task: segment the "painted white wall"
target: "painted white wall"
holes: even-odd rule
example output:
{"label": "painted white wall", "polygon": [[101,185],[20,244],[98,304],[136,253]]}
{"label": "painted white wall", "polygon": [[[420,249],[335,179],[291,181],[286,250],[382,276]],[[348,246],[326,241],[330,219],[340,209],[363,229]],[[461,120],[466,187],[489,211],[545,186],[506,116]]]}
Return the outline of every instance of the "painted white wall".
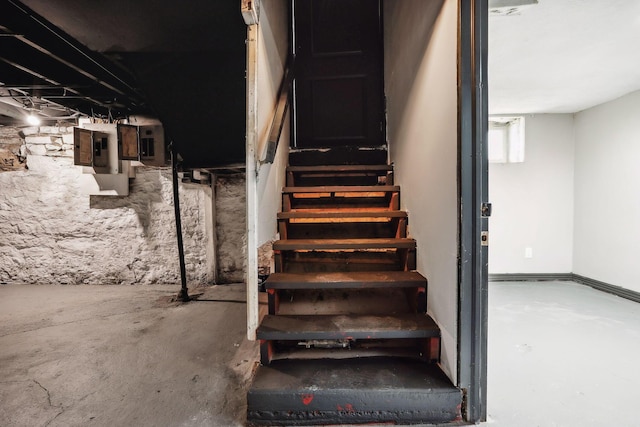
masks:
{"label": "painted white wall", "polygon": [[385,85],[387,101],[390,159],[395,165],[396,183],[402,186],[401,204],[409,213],[409,232],[417,241],[417,269],[429,279],[428,310],[440,326],[442,333],[442,367],[453,382],[457,381],[458,247],[457,165],[458,161],[457,136],[457,58],[458,2],[454,0],[433,1],[413,0],[397,0],[384,2],[385,42]]}
{"label": "painted white wall", "polygon": [[[494,207],[490,223],[489,272],[493,274],[510,273],[572,273],[574,164],[574,125],[573,114],[525,115],[525,161],[521,163],[489,163],[489,199]],[[533,257],[525,258],[525,248],[531,248]]]}
{"label": "painted white wall", "polygon": [[609,102],[575,114],[576,149],[575,190],[574,273],[611,284],[640,292],[640,269],[638,265],[640,258],[640,123],[640,90]]}
{"label": "painted white wall", "polygon": [[[81,187],[82,167],[73,165],[72,127],[45,126],[37,128],[4,128],[0,133],[0,148],[5,140],[18,141],[25,149],[28,169],[0,172],[0,277],[0,282],[44,284],[167,284],[178,286],[180,282],[173,201],[171,168],[137,167],[136,178],[131,180],[128,196],[88,196]],[[211,254],[212,225],[207,219],[211,219],[212,199],[211,189],[207,186],[179,183],[187,278],[190,287],[213,282],[213,260]],[[228,255],[232,259],[242,259],[242,246],[235,242],[235,252]],[[19,130],[26,137],[19,137]]]}
{"label": "painted white wall", "polygon": [[[265,149],[276,105],[276,101],[288,54],[288,25],[287,2],[283,0],[264,0],[261,2],[258,43],[258,62],[257,67],[258,79],[258,90],[257,94],[258,102],[257,116],[258,138],[258,157],[260,158]],[[289,134],[289,126],[285,124],[273,164],[260,164],[258,168],[257,186],[258,208],[258,232],[257,245],[259,246],[275,238],[277,230],[276,214],[281,208],[281,192],[284,185],[285,171],[288,160]]]}

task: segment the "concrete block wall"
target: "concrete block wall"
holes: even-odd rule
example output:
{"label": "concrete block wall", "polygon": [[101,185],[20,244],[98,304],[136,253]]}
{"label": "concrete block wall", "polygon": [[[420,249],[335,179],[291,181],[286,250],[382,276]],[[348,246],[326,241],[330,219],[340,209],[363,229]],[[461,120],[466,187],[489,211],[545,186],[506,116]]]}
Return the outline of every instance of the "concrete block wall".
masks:
{"label": "concrete block wall", "polygon": [[[4,157],[16,157],[12,162],[17,167],[0,169],[0,283],[67,284],[180,284],[170,168],[138,167],[136,178],[131,180],[129,196],[89,196],[81,193],[79,181],[81,168],[73,165],[72,125],[68,126],[45,126],[23,129],[0,127],[0,150]],[[212,190],[210,186],[181,183],[179,188],[187,274],[189,287],[212,283],[214,276],[214,251],[207,250],[213,238],[213,225],[209,219],[212,207]],[[225,274],[219,276],[219,282],[244,281],[243,261],[244,257],[243,227],[223,253],[218,249],[218,264],[224,266]],[[218,228],[226,229],[225,211],[233,210],[233,223],[244,227],[244,182],[217,192],[222,196],[239,192],[235,197],[227,197],[218,209]]]}

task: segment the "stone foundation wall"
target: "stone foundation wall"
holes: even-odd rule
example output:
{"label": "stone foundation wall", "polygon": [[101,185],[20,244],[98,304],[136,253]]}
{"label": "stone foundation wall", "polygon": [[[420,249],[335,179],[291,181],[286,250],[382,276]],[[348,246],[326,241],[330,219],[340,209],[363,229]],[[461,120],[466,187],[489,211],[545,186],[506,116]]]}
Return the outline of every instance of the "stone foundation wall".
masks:
{"label": "stone foundation wall", "polygon": [[245,281],[246,261],[246,186],[245,173],[220,176],[216,180],[216,225],[218,256],[218,267],[219,281],[225,283],[236,283]]}
{"label": "stone foundation wall", "polygon": [[[137,168],[136,178],[131,180],[129,196],[90,196],[81,193],[79,182],[81,168],[73,165],[72,127],[44,127],[19,129],[0,127],[0,165],[5,165],[0,171],[0,283],[16,282],[40,284],[180,284],[170,168]],[[212,244],[213,234],[210,218],[212,206],[212,191],[209,186],[181,183],[179,188],[187,275],[189,287],[213,283],[213,251],[207,249]],[[227,221],[231,230],[239,223],[244,227],[244,182],[239,196],[225,196],[239,190],[239,184],[218,191],[218,238],[225,249],[218,248],[219,272],[219,283],[240,282],[244,280],[244,231],[233,231],[232,246],[219,236],[227,233]],[[224,219],[227,211],[232,211],[232,218]],[[224,196],[224,203],[220,204],[220,196]]]}

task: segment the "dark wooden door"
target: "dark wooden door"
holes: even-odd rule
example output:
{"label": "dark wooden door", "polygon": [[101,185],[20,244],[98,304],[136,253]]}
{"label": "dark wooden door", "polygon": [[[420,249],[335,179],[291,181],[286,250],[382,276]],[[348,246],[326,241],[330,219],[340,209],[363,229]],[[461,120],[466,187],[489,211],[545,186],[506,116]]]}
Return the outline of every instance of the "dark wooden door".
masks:
{"label": "dark wooden door", "polygon": [[294,23],[296,63],[295,102],[294,106],[296,146],[300,148],[350,146],[378,146],[384,144],[384,113],[382,29],[380,15],[380,2],[375,0],[294,0]]}

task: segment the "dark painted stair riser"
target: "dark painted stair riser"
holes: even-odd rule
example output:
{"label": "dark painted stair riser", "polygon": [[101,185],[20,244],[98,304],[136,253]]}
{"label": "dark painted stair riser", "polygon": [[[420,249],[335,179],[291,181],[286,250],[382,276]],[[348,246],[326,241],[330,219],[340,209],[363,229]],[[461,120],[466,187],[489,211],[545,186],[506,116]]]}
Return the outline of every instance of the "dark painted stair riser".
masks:
{"label": "dark painted stair riser", "polygon": [[281,239],[301,239],[324,238],[328,239],[347,238],[407,238],[407,212],[391,210],[374,212],[341,210],[343,211],[302,211],[280,212],[278,216],[278,228]]}
{"label": "dark painted stair riser", "polygon": [[371,186],[320,186],[298,187],[284,187],[282,194],[282,212],[289,212],[293,210],[328,209],[337,208],[345,210],[388,210],[392,211],[399,210],[400,202],[400,187],[392,185],[373,185]]}
{"label": "dark painted stair riser", "polygon": [[264,318],[257,332],[257,336],[261,344],[261,361],[264,366],[270,364],[275,353],[273,341],[294,341],[294,344],[302,342],[312,347],[319,341],[323,347],[332,341],[350,347],[350,343],[363,340],[370,342],[384,340],[415,340],[415,352],[422,360],[437,361],[440,355],[440,330],[431,317],[420,313],[408,313],[399,315],[269,315]]}
{"label": "dark painted stair riser", "polygon": [[329,150],[312,149],[304,150],[291,150],[289,156],[289,165],[309,165],[313,166],[320,165],[379,165],[387,163],[387,151],[385,146],[375,150],[368,149],[362,149],[356,146],[347,146],[345,147],[335,147]]}
{"label": "dark painted stair riser", "polygon": [[427,281],[425,277],[414,271],[385,271],[377,272],[367,271],[365,272],[339,272],[308,274],[282,273],[274,273],[268,277],[264,284],[268,294],[268,313],[273,315],[279,312],[281,292],[294,290],[301,291],[340,290],[385,289],[404,289],[407,301],[412,313],[425,313],[427,305]]}
{"label": "dark painted stair riser", "polygon": [[287,186],[315,186],[338,185],[377,185],[381,184],[392,185],[393,181],[392,167],[388,165],[336,165],[332,166],[289,166],[287,169]]}
{"label": "dark painted stair riser", "polygon": [[273,245],[276,272],[300,272],[300,267],[305,272],[352,271],[375,270],[411,270],[415,268],[415,240],[406,238],[395,239],[376,238],[374,239],[291,239],[275,241]]}

